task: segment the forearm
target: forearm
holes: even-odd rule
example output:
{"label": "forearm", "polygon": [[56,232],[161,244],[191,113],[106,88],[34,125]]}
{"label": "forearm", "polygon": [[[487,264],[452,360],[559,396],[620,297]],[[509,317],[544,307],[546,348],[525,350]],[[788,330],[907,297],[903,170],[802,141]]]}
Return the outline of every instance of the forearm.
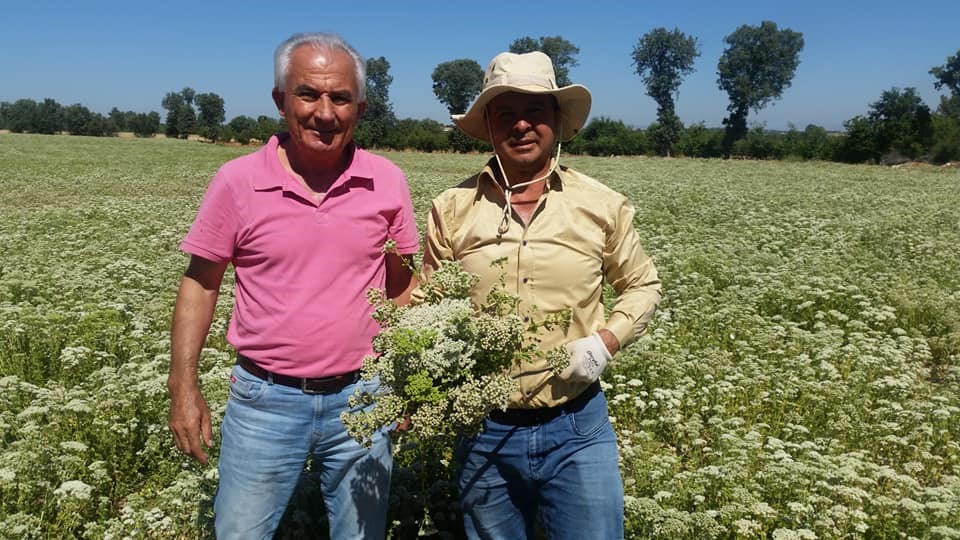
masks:
{"label": "forearm", "polygon": [[199,389],[198,373],[199,355],[207,336],[214,314],[221,282],[228,263],[209,261],[197,256],[193,256],[181,282],[174,310],[171,331],[171,364],[168,379],[168,387],[174,396],[182,389]]}
{"label": "forearm", "polygon": [[207,290],[195,280],[189,277],[184,277],[179,290],[173,316],[171,331],[171,364],[168,379],[168,386],[172,394],[189,387],[198,387],[198,372],[199,356],[212,322],[219,290]]}
{"label": "forearm", "polygon": [[413,271],[413,259],[411,255],[404,255],[388,254],[386,261],[387,274],[386,279],[386,292],[387,298],[391,299],[397,305],[406,305],[410,300],[411,292],[416,288],[419,283],[417,277]]}

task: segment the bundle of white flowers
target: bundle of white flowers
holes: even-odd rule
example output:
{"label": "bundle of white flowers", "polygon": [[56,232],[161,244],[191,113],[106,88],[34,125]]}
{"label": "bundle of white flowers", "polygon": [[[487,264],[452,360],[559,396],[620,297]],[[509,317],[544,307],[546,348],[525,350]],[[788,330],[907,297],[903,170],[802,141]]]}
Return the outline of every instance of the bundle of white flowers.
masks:
{"label": "bundle of white flowers", "polygon": [[[375,354],[364,359],[362,377],[369,380],[379,376],[383,389],[377,394],[359,393],[351,397],[351,412],[343,412],[341,417],[352,437],[366,445],[378,430],[395,422],[406,426],[402,433],[422,440],[474,433],[480,428],[482,419],[494,408],[506,409],[510,394],[518,390],[518,382],[506,373],[510,366],[537,357],[545,358],[557,374],[569,362],[564,348],[541,351],[531,336],[542,330],[569,323],[570,311],[548,315],[540,322],[525,322],[517,312],[518,298],[505,292],[502,286],[494,288],[481,306],[475,306],[470,299],[470,291],[478,277],[463,270],[459,262],[444,262],[443,266],[421,283],[423,301],[398,307],[380,290],[368,290],[368,299],[376,308],[373,316],[382,327],[373,343]],[[358,405],[373,403],[375,407],[360,411]]]}

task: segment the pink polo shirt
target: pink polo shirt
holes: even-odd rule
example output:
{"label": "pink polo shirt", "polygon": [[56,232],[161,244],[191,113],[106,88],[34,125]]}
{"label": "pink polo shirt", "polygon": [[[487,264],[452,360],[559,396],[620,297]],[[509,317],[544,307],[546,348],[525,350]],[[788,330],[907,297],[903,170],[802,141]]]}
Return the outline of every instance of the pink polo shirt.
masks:
{"label": "pink polo shirt", "polygon": [[191,229],[180,246],[183,251],[215,262],[231,262],[235,270],[235,301],[227,338],[237,351],[253,359],[268,371],[300,377],[332,376],[360,368],[364,356],[372,353],[371,340],[379,329],[365,295],[369,288],[385,288],[385,256],[381,249],[388,238],[396,241],[400,254],[416,253],[420,245],[408,186],[403,172],[388,160],[355,147],[352,163],[341,177],[334,182],[321,204],[315,201],[305,187],[284,168],[277,155],[279,140],[289,135],[283,133],[272,137],[262,149],[224,164],[211,181]]}

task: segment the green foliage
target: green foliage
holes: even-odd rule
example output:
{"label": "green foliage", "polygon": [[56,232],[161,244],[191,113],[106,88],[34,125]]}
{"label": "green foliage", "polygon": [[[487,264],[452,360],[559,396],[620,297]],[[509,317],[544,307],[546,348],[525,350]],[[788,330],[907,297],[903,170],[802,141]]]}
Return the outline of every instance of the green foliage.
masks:
{"label": "green foliage", "polygon": [[569,69],[578,66],[576,56],[581,51],[575,45],[559,36],[542,36],[537,39],[527,36],[514,40],[509,47],[510,52],[519,54],[540,51],[551,58],[553,65],[558,86],[566,86],[572,84],[569,74]]}
{"label": "green foliage", "polygon": [[159,113],[152,111],[147,114],[137,112],[127,125],[127,129],[131,131],[138,137],[151,137],[158,133],[160,129],[160,118]]}
{"label": "green foliage", "polygon": [[[960,118],[942,115],[936,115],[932,117],[933,143],[931,151],[931,160],[935,163],[944,163],[954,161],[960,161]],[[960,100],[960,96],[954,99]]]}
{"label": "green foliage", "polygon": [[661,27],[649,32],[640,38],[632,53],[632,57],[635,71],[642,79],[647,89],[647,95],[653,98],[658,104],[658,121],[650,136],[658,153],[662,155],[670,155],[672,146],[678,141],[683,127],[675,112],[674,97],[678,92],[683,77],[693,72],[694,61],[700,54],[696,38],[684,34],[677,29],[669,31]]}
{"label": "green foliage", "polygon": [[769,136],[761,125],[757,125],[750,129],[745,137],[739,140],[733,145],[731,153],[733,155],[749,157],[756,159],[780,159],[784,157],[785,153],[781,138]]}
{"label": "green foliage", "polygon": [[32,126],[37,113],[37,102],[31,99],[19,99],[12,103],[4,102],[2,110],[3,114],[3,122],[4,128],[16,133],[25,133],[31,131]]}
{"label": "green foliage", "polygon": [[370,411],[343,412],[342,417],[350,435],[365,445],[385,426],[409,419],[410,429],[393,432],[397,439],[418,444],[452,444],[454,437],[475,432],[486,414],[496,408],[505,408],[510,394],[518,389],[518,383],[506,374],[509,367],[546,355],[523,334],[569,323],[569,313],[551,314],[538,323],[525,323],[516,312],[517,298],[495,287],[482,305],[473,306],[469,294],[478,277],[464,271],[458,262],[444,262],[443,266],[422,281],[423,302],[398,308],[381,290],[369,291],[368,296],[375,309],[374,316],[383,326],[373,342],[375,356],[364,359],[363,376],[368,379],[378,378],[389,390],[377,396],[355,395],[354,403],[372,402],[377,405]]}
{"label": "green foliage", "polygon": [[224,100],[218,95],[214,93],[203,93],[195,95],[194,101],[197,111],[196,124],[200,135],[211,141],[216,141],[220,139],[222,135],[222,131],[225,115]]}
{"label": "green foliage", "polygon": [[584,153],[595,156],[614,155],[638,155],[644,152],[646,145],[646,138],[642,131],[632,129],[619,120],[615,120],[605,117],[600,117],[594,119],[585,127],[574,141],[578,142],[578,146],[573,147]]}
{"label": "green foliage", "polygon": [[770,21],[764,21],[758,26],[743,25],[723,39],[727,45],[718,63],[718,87],[728,94],[730,103],[727,108],[730,115],[723,120],[726,127],[724,150],[727,155],[734,142],[747,133],[746,118],[750,110],[758,111],[774,100],[780,98],[784,90],[789,87],[799,63],[799,55],[804,45],[802,34],[789,29],[778,29],[777,24]]}
{"label": "green foliage", "polygon": [[390,131],[385,142],[385,147],[402,150],[416,150],[424,152],[431,152],[448,150],[450,146],[448,133],[441,123],[428,119],[420,120],[408,119],[403,119],[398,121],[394,128]]}
{"label": "green foliage", "polygon": [[879,162],[882,153],[878,144],[875,124],[865,116],[857,116],[843,123],[847,133],[843,140],[838,146],[834,156],[834,160],[851,163]]}
{"label": "green foliage", "polygon": [[960,48],[956,53],[948,57],[944,65],[935,67],[930,69],[929,73],[934,76],[937,80],[934,84],[935,88],[939,90],[945,87],[951,92],[953,96],[960,96]]}
{"label": "green foliage", "polygon": [[691,157],[717,158],[722,156],[722,150],[723,130],[714,128],[707,128],[702,122],[697,124],[687,127],[682,133],[680,138],[675,147],[676,151],[679,155]]}
{"label": "green foliage", "polygon": [[389,74],[390,64],[385,57],[381,57],[368,59],[366,63],[366,109],[355,132],[355,138],[362,147],[373,148],[386,146],[390,132],[394,129],[397,121],[389,100],[389,87],[394,78]]}
{"label": "green foliage", "polygon": [[902,91],[895,87],[882,93],[879,100],[871,104],[867,116],[858,116],[844,123],[847,133],[845,141],[839,146],[836,158],[841,161],[854,162],[872,161],[878,163],[882,161],[893,162],[919,158],[927,154],[933,144],[934,136],[933,122],[929,108],[924,104],[914,88],[908,88]]}
{"label": "green foliage", "polygon": [[466,112],[471,102],[481,92],[484,73],[483,68],[473,59],[458,59],[438,64],[432,73],[433,91],[441,103],[446,106],[450,114],[461,114]]}
{"label": "green foliage", "polygon": [[666,156],[672,155],[673,147],[681,138],[683,131],[683,125],[678,116],[671,111],[662,111],[658,116],[658,121],[649,126],[646,133],[653,149],[657,155]]}
{"label": "green foliage", "polygon": [[57,102],[50,98],[46,98],[37,105],[36,112],[33,122],[33,127],[32,132],[43,134],[52,134],[60,132],[63,123],[62,114],[63,107]]}
{"label": "green foliage", "polygon": [[879,152],[885,154],[892,151],[915,160],[922,155],[929,146],[932,138],[931,113],[913,87],[901,91],[895,87],[882,93],[879,100],[871,104],[868,117],[875,127],[876,144]]}
{"label": "green foliage", "polygon": [[[945,538],[960,532],[960,275],[960,231],[956,217],[960,171],[949,168],[891,168],[830,163],[566,156],[562,162],[604,181],[636,204],[636,226],[663,279],[665,297],[646,335],[617,355],[602,380],[617,436],[626,503],[626,538]],[[176,452],[166,426],[169,316],[187,258],[177,250],[209,180],[223,161],[254,150],[165,139],[126,139],[0,134],[0,174],[7,188],[0,202],[0,234],[6,250],[0,273],[0,536],[15,538],[211,538],[211,504],[216,484],[217,441],[208,468],[190,463]],[[462,534],[449,445],[397,445],[389,517],[394,538],[413,538],[430,525],[448,538]],[[433,197],[481,167],[482,155],[384,153],[407,172],[420,228]],[[215,432],[223,415],[234,354],[224,338],[234,294],[229,274],[200,366],[202,388],[211,405]],[[308,525],[323,522],[315,483],[305,483],[294,497],[282,529],[319,537],[325,531]]]}

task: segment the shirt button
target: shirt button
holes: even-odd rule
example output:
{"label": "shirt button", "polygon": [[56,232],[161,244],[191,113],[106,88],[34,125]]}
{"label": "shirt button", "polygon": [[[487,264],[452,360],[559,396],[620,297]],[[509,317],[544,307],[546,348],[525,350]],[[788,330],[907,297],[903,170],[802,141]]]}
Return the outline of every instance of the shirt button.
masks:
{"label": "shirt button", "polygon": [[522,243],[523,246],[526,246],[527,245],[527,241],[525,240],[523,240]]}
{"label": "shirt button", "polygon": [[529,321],[529,317],[528,316],[524,316],[523,319],[524,322],[528,322]]}
{"label": "shirt button", "polygon": [[528,282],[528,278],[526,277],[525,276],[522,280],[523,283],[527,283]]}

